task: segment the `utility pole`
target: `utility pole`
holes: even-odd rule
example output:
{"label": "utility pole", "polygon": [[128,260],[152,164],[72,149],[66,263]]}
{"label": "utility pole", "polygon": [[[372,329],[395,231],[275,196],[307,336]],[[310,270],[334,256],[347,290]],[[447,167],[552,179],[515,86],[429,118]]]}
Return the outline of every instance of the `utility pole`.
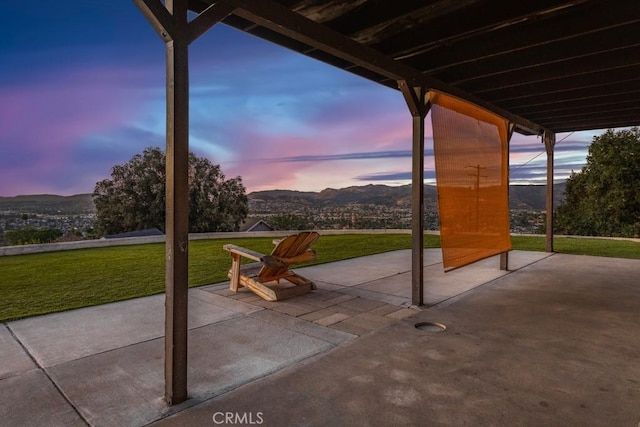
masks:
{"label": "utility pole", "polygon": [[475,188],[476,192],[476,232],[479,231],[479,199],[480,178],[487,178],[487,175],[480,175],[480,169],[485,170],[487,167],[482,167],[478,164],[474,166],[469,165],[464,168],[472,168],[476,169],[475,174],[467,174],[470,176],[475,176],[476,178]]}

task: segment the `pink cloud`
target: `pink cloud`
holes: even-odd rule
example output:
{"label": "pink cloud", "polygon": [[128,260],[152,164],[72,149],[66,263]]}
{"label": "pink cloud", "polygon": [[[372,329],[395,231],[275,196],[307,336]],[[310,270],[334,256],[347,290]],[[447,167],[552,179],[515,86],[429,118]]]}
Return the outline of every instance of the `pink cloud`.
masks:
{"label": "pink cloud", "polygon": [[121,126],[133,117],[143,100],[139,91],[132,91],[119,80],[117,76],[126,76],[129,71],[97,68],[74,69],[72,73],[47,75],[40,80],[2,88],[3,95],[0,99],[0,140],[5,160],[0,160],[2,167],[0,171],[0,195],[35,192],[60,192],[60,182],[74,182],[66,174],[68,170],[73,168],[74,151],[83,140]]}
{"label": "pink cloud", "polygon": [[361,175],[377,172],[386,172],[404,167],[410,167],[410,159],[346,160],[337,159],[332,161],[317,162],[309,161],[284,162],[277,159],[305,156],[321,156],[361,152],[372,152],[384,150],[411,150],[411,120],[407,111],[406,117],[391,110],[385,117],[377,117],[361,120],[358,116],[341,121],[335,125],[308,123],[308,131],[303,134],[266,134],[253,126],[236,127],[230,138],[234,140],[239,154],[235,161],[222,166],[228,176],[242,175],[244,184],[251,191],[271,188],[308,189],[320,189],[341,183],[348,185],[363,184],[355,179]]}

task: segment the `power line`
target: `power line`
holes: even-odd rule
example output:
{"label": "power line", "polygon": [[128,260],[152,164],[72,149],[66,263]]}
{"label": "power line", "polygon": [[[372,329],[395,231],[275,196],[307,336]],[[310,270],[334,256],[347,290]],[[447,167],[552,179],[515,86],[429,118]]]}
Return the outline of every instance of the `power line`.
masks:
{"label": "power line", "polygon": [[[510,168],[512,173],[516,171],[522,167],[528,164],[546,152],[546,150],[543,150],[543,151],[539,153],[535,156],[524,163],[519,165],[518,166],[517,168],[513,169]],[[572,135],[572,134],[576,132],[571,132],[559,141],[556,142],[556,145],[562,142]]]}

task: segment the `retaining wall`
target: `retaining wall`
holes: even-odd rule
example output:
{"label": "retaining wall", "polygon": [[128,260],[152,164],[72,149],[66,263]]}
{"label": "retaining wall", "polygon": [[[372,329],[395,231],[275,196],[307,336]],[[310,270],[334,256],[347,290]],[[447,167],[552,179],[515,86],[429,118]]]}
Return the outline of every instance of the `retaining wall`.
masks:
{"label": "retaining wall", "polygon": [[[131,245],[153,243],[160,243],[165,241],[165,236],[147,236],[145,237],[137,237],[89,240],[32,245],[8,246],[0,247],[0,256],[6,256],[90,248]],[[273,231],[239,232],[201,233],[193,233],[189,235],[189,240],[214,239],[224,239],[270,237],[278,238],[299,232],[300,231]],[[412,234],[410,229],[370,229],[366,230],[317,230],[322,235],[359,234]],[[640,239],[634,238],[601,237],[591,236],[572,236],[556,235],[556,237],[583,239],[585,238],[594,239],[625,240],[640,243]],[[512,236],[545,236],[538,234],[512,234]],[[425,234],[439,235],[439,231],[425,231]]]}
{"label": "retaining wall", "polygon": [[[29,245],[7,246],[0,247],[0,256],[7,256],[79,249],[131,245],[154,243],[160,243],[165,241],[165,236],[148,236],[144,237],[137,237],[85,240],[80,241],[42,244]],[[299,231],[259,231],[255,232],[231,232],[209,233],[193,233],[189,235],[189,240],[214,239],[252,238],[261,237],[281,237],[296,233]],[[384,229],[380,230],[324,230],[318,231],[322,235],[353,234],[410,234],[412,230],[406,229]]]}

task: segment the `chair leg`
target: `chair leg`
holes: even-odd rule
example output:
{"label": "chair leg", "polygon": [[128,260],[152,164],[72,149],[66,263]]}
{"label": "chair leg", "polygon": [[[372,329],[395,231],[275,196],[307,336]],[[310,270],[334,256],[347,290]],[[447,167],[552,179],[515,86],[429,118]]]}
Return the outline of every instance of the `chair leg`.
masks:
{"label": "chair leg", "polygon": [[232,253],[232,264],[230,278],[230,290],[234,292],[238,292],[238,289],[240,285],[239,281],[240,273],[240,255]]}

